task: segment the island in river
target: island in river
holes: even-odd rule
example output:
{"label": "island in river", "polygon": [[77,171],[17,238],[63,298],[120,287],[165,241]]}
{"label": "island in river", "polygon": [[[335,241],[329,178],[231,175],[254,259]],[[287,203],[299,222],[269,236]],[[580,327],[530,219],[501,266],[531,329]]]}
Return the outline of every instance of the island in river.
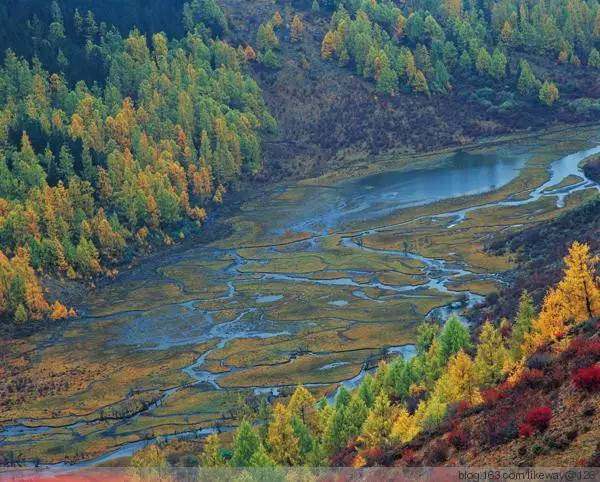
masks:
{"label": "island in river", "polygon": [[494,235],[551,219],[597,195],[599,186],[585,176],[580,167],[583,160],[600,152],[600,127],[589,127],[560,131],[429,156],[395,158],[370,165],[363,173],[349,177],[342,173],[268,188],[245,203],[226,222],[232,227],[229,235],[210,243],[172,251],[121,274],[114,282],[90,294],[78,320],[10,343],[4,361],[23,382],[17,403],[4,404],[0,418],[0,453],[26,462],[95,464],[131,454],[156,438],[198,436],[236,426],[245,406],[301,383],[322,396],[331,396],[340,384],[353,385],[383,356],[412,356],[416,325],[428,316],[441,319],[475,305],[502,283],[502,274],[512,268],[512,259],[487,254],[483,244]]}

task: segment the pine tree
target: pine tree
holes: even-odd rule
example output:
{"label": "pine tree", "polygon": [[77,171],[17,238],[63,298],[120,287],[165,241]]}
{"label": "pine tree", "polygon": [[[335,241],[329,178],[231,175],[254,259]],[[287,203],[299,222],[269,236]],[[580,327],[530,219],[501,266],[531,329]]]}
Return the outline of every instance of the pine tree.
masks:
{"label": "pine tree", "polygon": [[520,94],[524,96],[532,96],[536,94],[539,90],[541,85],[539,81],[535,76],[529,64],[526,60],[521,60],[519,66],[520,64],[520,73],[517,84],[517,89]]}
{"label": "pine tree", "polygon": [[469,349],[471,345],[469,330],[461,322],[457,317],[453,315],[446,322],[439,337],[440,349],[440,355],[442,364],[445,364],[450,358],[461,350]]}
{"label": "pine tree", "polygon": [[440,331],[440,326],[438,323],[422,322],[417,328],[417,334],[416,349],[418,355],[423,355],[427,353],[436,337]]}
{"label": "pine tree", "polygon": [[306,464],[315,451],[315,441],[307,425],[301,421],[298,417],[292,417],[292,427],[294,435],[298,439],[299,459],[299,464]]}
{"label": "pine tree", "polygon": [[446,93],[451,89],[450,80],[450,76],[443,62],[437,61],[434,68],[434,75],[433,86],[435,91],[442,93]]}
{"label": "pine tree", "polygon": [[261,442],[257,434],[248,421],[244,420],[241,423],[234,437],[233,452],[230,462],[231,467],[246,467],[250,466],[250,462],[254,454],[263,449]]}
{"label": "pine tree", "polygon": [[376,85],[376,90],[384,94],[391,95],[397,93],[398,80],[396,72],[387,65],[381,70]]}
{"label": "pine tree", "polygon": [[476,69],[479,74],[482,75],[490,73],[491,57],[489,53],[485,47],[482,47],[478,50],[475,65]]}
{"label": "pine tree", "polygon": [[509,343],[511,358],[515,362],[521,359],[522,355],[521,347],[527,334],[531,331],[532,325],[536,315],[535,307],[532,299],[527,290],[524,290],[521,295],[518,309],[514,324],[512,328],[511,335]]}
{"label": "pine tree", "polygon": [[489,70],[489,74],[496,80],[502,80],[506,75],[507,58],[504,54],[500,49],[496,48],[494,51],[490,61]]}
{"label": "pine tree", "polygon": [[350,440],[357,436],[361,433],[362,427],[366,419],[368,412],[368,408],[364,401],[359,395],[354,394],[347,407],[345,416],[347,425],[345,436],[346,440]]}
{"label": "pine tree", "polygon": [[340,407],[339,409],[335,408],[331,414],[328,421],[324,436],[324,445],[330,455],[340,449],[346,444],[347,440],[346,436],[347,432],[346,407]]}
{"label": "pine tree", "polygon": [[588,57],[588,66],[596,69],[600,69],[600,53],[596,48],[592,48]]}
{"label": "pine tree", "polygon": [[375,400],[376,395],[375,390],[375,381],[371,375],[367,374],[363,379],[359,387],[358,391],[359,395],[364,402],[367,408],[371,408]]}

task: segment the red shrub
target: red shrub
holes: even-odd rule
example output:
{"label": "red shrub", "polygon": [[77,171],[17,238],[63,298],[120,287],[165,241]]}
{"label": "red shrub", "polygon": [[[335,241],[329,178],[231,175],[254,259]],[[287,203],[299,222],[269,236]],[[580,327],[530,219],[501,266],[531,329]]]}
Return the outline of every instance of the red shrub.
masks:
{"label": "red shrub", "polygon": [[527,438],[533,435],[534,431],[535,431],[533,426],[527,423],[523,423],[519,425],[519,436],[522,438]]}
{"label": "red shrub", "polygon": [[583,368],[576,370],[573,376],[573,382],[576,387],[582,390],[590,391],[591,392],[600,390],[600,364],[596,364],[589,367]]}
{"label": "red shrub", "polygon": [[465,400],[460,400],[462,401],[459,401],[456,407],[455,412],[458,417],[463,416],[467,410],[471,408],[471,404],[469,402]]}
{"label": "red shrub", "polygon": [[550,407],[545,406],[543,407],[535,408],[528,412],[525,418],[526,423],[530,425],[536,429],[540,431],[544,431],[548,426],[553,415],[552,411]]}
{"label": "red shrub", "polygon": [[600,358],[600,341],[596,340],[592,340],[583,338],[574,338],[565,350],[565,354],[569,356],[586,357],[591,357],[595,359]]}
{"label": "red shrub", "polygon": [[497,388],[488,388],[490,389],[483,390],[481,394],[486,405],[492,405],[504,398],[506,398],[506,394],[501,391]]}
{"label": "red shrub", "polygon": [[486,437],[489,444],[493,446],[505,443],[516,438],[518,435],[518,431],[514,417],[514,413],[512,413],[511,407],[503,407],[501,410],[495,411],[485,418],[484,425],[484,434]]}

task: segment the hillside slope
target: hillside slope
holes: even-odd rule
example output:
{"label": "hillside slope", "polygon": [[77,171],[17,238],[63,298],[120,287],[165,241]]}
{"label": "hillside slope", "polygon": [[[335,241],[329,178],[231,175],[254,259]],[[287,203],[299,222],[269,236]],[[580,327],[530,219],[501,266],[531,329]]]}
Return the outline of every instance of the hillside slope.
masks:
{"label": "hillside slope", "polygon": [[[516,386],[508,388],[502,385],[484,392],[484,404],[474,408],[456,406],[456,415],[433,432],[425,434],[390,454],[388,462],[397,465],[457,465],[479,467],[538,466],[556,467],[577,466],[598,466],[600,461],[600,394],[598,390],[600,351],[599,325],[591,320],[575,329],[576,336],[562,353],[554,353],[551,344],[528,359],[527,368]],[[595,365],[595,384],[582,385],[582,368]],[[548,423],[542,419],[549,415]]]}
{"label": "hillside slope", "polygon": [[[281,69],[270,69],[256,62],[252,64],[254,73],[263,90],[266,101],[279,126],[279,134],[268,141],[265,154],[266,169],[262,173],[263,178],[313,175],[343,165],[358,157],[389,152],[420,152],[473,142],[482,138],[521,130],[540,129],[557,124],[598,120],[598,112],[578,113],[564,105],[549,109],[534,102],[522,108],[503,111],[500,107],[507,92],[515,88],[509,82],[496,86],[496,95],[475,82],[457,87],[448,94],[427,96],[403,92],[390,96],[378,94],[374,85],[334,62],[321,59],[321,44],[329,26],[330,12],[312,13],[309,2],[293,2],[285,5],[267,0],[248,2],[244,0],[218,0],[229,20],[232,42],[256,46],[259,26],[269,21],[277,11],[281,12],[283,23],[279,29]],[[582,96],[592,98],[600,97],[600,87],[588,71],[534,57],[539,75],[550,72],[561,87],[561,95],[566,99]],[[296,13],[303,19],[304,31],[299,43],[290,40],[291,20]],[[479,95],[491,95],[489,108],[482,107],[483,100],[473,96],[479,90]],[[509,65],[509,71],[517,72],[517,65]]]}

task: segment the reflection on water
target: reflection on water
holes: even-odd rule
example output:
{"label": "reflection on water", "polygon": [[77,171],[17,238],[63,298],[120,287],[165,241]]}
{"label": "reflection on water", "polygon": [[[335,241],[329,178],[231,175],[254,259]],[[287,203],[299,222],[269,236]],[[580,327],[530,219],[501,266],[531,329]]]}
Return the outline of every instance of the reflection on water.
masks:
{"label": "reflection on water", "polygon": [[[290,227],[289,220],[294,231],[307,231],[320,232],[327,229],[342,227],[350,222],[383,217],[399,209],[423,205],[442,200],[469,195],[485,193],[504,186],[516,177],[532,155],[530,146],[501,146],[491,152],[479,153],[460,151],[448,155],[441,166],[431,169],[406,172],[402,171],[385,172],[343,182],[331,189],[315,189],[314,195],[304,200],[301,206],[292,209],[293,215],[287,217],[288,224],[285,229]],[[277,230],[281,231],[284,227],[279,225]]]}

